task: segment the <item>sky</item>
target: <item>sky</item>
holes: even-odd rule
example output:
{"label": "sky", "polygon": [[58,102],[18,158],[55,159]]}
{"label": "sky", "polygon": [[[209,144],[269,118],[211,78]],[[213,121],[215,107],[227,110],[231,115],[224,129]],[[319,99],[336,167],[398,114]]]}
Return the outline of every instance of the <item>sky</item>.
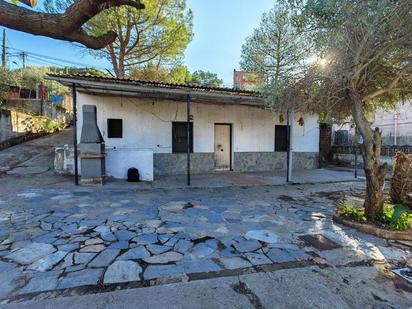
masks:
{"label": "sky", "polygon": [[[241,53],[241,47],[245,40],[260,23],[261,15],[273,7],[275,0],[257,0],[253,1],[247,0],[187,0],[187,5],[194,13],[193,27],[194,37],[185,52],[184,61],[190,71],[201,70],[206,70],[216,73],[223,80],[225,85],[231,85],[233,81],[233,70],[238,69]],[[38,36],[35,36],[12,30],[6,29],[8,52],[13,53],[9,58],[9,64],[13,69],[21,66],[20,50],[24,50],[41,55],[50,56],[48,63],[58,62],[50,58],[58,58],[90,67],[92,66],[102,69],[111,68],[110,63],[103,59],[97,59],[88,54],[84,49],[78,48],[69,43]],[[33,57],[28,59],[28,65],[47,65],[42,59]]]}

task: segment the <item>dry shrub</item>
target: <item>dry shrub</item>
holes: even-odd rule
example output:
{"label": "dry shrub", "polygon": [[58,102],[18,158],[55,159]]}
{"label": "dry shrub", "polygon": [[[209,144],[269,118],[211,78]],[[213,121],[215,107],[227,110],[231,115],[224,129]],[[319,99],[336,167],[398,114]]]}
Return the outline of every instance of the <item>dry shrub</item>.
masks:
{"label": "dry shrub", "polygon": [[412,193],[412,154],[408,155],[402,152],[398,152],[395,157],[395,162],[393,172],[393,177],[391,181],[390,196],[393,203],[405,203],[408,207],[412,208],[412,200],[410,196]]}

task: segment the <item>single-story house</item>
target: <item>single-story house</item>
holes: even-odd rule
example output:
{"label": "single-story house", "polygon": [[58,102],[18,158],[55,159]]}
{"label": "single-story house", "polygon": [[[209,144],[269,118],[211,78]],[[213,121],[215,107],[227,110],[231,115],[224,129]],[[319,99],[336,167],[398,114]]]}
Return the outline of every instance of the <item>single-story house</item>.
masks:
{"label": "single-story house", "polygon": [[[184,174],[187,170],[188,133],[190,137],[190,149],[191,173],[206,173],[224,170],[237,171],[235,172],[286,170],[287,132],[287,120],[286,113],[273,112],[265,108],[264,100],[255,92],[225,88],[214,88],[100,77],[92,77],[77,75],[51,75],[47,77],[70,87],[75,87],[77,114],[77,135],[81,136],[83,126],[82,107],[92,105],[97,108],[97,124],[106,147],[106,175],[122,179],[126,178],[128,169],[134,167],[138,169],[143,179],[151,181],[158,176]],[[290,121],[291,149],[293,153],[293,169],[309,169],[318,167],[319,143],[319,118],[317,114],[303,113],[295,113]],[[188,106],[190,123],[188,131]]]}

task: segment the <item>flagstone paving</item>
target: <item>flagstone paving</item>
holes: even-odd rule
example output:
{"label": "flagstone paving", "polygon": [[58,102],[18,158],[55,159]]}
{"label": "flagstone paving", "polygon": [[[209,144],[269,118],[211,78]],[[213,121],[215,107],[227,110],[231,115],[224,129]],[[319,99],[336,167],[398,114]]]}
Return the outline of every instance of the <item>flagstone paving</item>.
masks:
{"label": "flagstone paving", "polygon": [[[302,267],[316,263],[336,267],[355,262],[359,263],[388,262],[394,265],[404,265],[411,256],[410,244],[389,242],[334,224],[331,219],[333,212],[334,200],[345,192],[356,193],[359,183],[300,186],[164,190],[156,189],[135,191],[105,188],[79,188],[69,192],[57,189],[34,189],[14,194],[0,194],[0,299],[11,299],[42,292],[87,287],[99,288],[112,285],[165,282],[169,279],[185,281],[196,275],[204,278],[249,272],[265,271],[274,265],[281,264],[285,267]],[[321,235],[333,244],[330,250],[322,250],[304,242],[300,237],[308,234]]]}

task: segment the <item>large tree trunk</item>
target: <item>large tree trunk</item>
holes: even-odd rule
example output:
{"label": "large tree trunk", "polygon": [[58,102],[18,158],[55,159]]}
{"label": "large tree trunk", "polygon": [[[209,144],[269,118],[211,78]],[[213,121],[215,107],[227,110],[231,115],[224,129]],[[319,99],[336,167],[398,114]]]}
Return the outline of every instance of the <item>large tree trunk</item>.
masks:
{"label": "large tree trunk", "polygon": [[364,205],[366,217],[370,220],[375,220],[377,214],[378,214],[382,211],[384,199],[384,185],[387,168],[387,163],[381,165],[380,161],[381,145],[381,133],[378,128],[372,130],[369,122],[364,115],[362,109],[362,100],[358,97],[352,97],[352,114],[356,125],[357,131],[363,138],[363,142],[360,146],[362,154],[366,179],[366,193]]}

